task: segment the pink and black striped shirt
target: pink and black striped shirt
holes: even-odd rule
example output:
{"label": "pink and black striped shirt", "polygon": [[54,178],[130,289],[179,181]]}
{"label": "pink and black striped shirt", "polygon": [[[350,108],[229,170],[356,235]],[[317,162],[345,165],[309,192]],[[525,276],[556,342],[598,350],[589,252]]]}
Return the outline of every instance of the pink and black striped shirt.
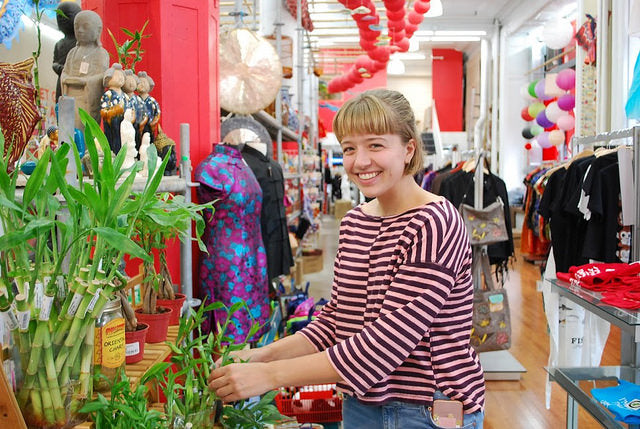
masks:
{"label": "pink and black striped shirt", "polygon": [[483,409],[485,385],[479,359],[469,344],[472,319],[473,287],[471,272],[471,250],[462,219],[453,205],[445,200],[426,204],[395,216],[377,217],[365,214],[359,206],[347,213],[340,226],[338,253],[334,265],[334,278],[330,302],[324,306],[319,318],[300,332],[319,350],[326,350],[331,363],[344,381],[338,384],[341,391],[354,396],[364,403],[378,405],[391,401],[401,401],[431,405],[434,391],[438,389],[451,398],[462,402],[466,413],[472,413]]}

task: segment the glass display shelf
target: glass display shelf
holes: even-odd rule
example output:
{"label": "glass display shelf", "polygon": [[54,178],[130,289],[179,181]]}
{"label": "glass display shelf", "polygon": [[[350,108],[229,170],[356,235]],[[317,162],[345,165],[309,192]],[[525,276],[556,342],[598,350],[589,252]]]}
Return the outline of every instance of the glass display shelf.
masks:
{"label": "glass display shelf", "polygon": [[560,280],[551,280],[552,290],[568,298],[572,301],[622,329],[636,338],[640,338],[640,312],[623,309],[608,305],[601,302],[601,294]]}
{"label": "glass display shelf", "polygon": [[634,383],[640,383],[640,369],[624,366],[604,366],[598,367],[550,368],[545,368],[553,380],[567,392],[567,412],[566,427],[571,429],[578,428],[578,405],[582,406],[589,413],[605,428],[616,429],[638,429],[639,425],[629,425],[615,420],[614,416],[593,397],[590,392],[593,388],[615,387],[620,379]]}

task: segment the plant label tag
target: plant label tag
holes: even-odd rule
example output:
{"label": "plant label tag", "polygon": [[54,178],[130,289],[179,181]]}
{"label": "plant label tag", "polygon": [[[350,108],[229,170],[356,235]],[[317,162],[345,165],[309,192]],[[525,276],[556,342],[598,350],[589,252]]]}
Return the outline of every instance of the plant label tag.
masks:
{"label": "plant label tag", "polygon": [[36,309],[40,309],[42,308],[44,292],[44,288],[42,282],[36,280],[36,282],[34,290],[34,305]]}
{"label": "plant label tag", "polygon": [[18,321],[13,311],[11,309],[3,313],[5,316],[6,324],[10,332],[11,331],[12,331],[18,327]]}
{"label": "plant label tag", "polygon": [[73,297],[71,302],[68,308],[67,315],[72,318],[75,314],[83,297],[82,295],[76,292]]}
{"label": "plant label tag", "polygon": [[42,307],[39,316],[39,320],[42,321],[48,321],[50,316],[52,306],[54,297],[52,296],[44,295]]}
{"label": "plant label tag", "polygon": [[126,344],[125,353],[126,356],[131,356],[139,354],[140,350],[140,346],[139,342],[134,342],[136,343],[132,343]]}
{"label": "plant label tag", "polygon": [[87,74],[88,72],[89,67],[89,63],[84,61],[80,63],[79,73],[82,74]]}
{"label": "plant label tag", "polygon": [[18,312],[18,322],[20,331],[27,331],[29,326],[30,317],[30,313],[29,309],[24,311]]}
{"label": "plant label tag", "polygon": [[61,302],[65,300],[67,295],[67,289],[65,283],[63,275],[59,275],[56,280],[57,288],[57,292],[58,298]]}
{"label": "plant label tag", "polygon": [[102,289],[100,288],[98,288],[95,293],[89,304],[87,308],[87,312],[92,312],[98,299],[99,298],[102,291]]}

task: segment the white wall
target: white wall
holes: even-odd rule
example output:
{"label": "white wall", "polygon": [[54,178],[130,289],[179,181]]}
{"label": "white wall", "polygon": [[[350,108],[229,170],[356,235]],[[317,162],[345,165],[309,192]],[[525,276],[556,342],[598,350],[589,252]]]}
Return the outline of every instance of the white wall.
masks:
{"label": "white wall", "polygon": [[418,130],[422,132],[423,128],[424,112],[431,105],[432,97],[431,78],[423,77],[409,77],[401,76],[397,77],[388,75],[387,80],[387,88],[393,90],[400,92],[405,96],[410,103],[414,111],[414,114],[418,123]]}

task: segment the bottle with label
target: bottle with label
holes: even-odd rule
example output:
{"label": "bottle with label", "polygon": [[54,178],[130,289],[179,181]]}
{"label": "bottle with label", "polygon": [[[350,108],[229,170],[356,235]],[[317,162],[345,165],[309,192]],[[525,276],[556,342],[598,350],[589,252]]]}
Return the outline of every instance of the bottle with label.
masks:
{"label": "bottle with label", "polygon": [[116,298],[108,302],[105,306],[101,315],[97,318],[95,328],[94,357],[94,374],[101,374],[106,377],[109,381],[102,378],[94,378],[94,391],[101,391],[109,390],[114,379],[120,369],[124,370],[125,366],[125,320],[122,311],[120,299]]}

